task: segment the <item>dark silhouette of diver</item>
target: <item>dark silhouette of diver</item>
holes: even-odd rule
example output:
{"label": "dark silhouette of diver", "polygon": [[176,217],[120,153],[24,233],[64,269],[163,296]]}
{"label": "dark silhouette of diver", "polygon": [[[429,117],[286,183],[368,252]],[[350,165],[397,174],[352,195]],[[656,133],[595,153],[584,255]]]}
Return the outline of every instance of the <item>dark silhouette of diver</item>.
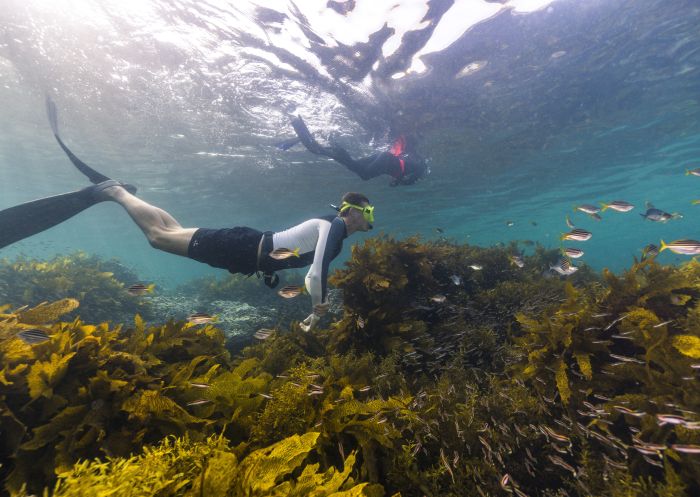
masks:
{"label": "dark silhouette of diver", "polygon": [[407,151],[405,138],[401,135],[393,144],[390,150],[373,154],[369,156],[357,159],[353,159],[345,149],[335,144],[325,147],[320,145],[312,136],[302,118],[299,116],[293,119],[291,123],[299,139],[288,140],[277,146],[285,150],[300,142],[312,153],[325,156],[333,159],[346,167],[364,180],[368,180],[384,174],[391,176],[392,180],[389,186],[408,185],[413,184],[420,179],[424,178],[431,172],[425,160],[414,153]]}

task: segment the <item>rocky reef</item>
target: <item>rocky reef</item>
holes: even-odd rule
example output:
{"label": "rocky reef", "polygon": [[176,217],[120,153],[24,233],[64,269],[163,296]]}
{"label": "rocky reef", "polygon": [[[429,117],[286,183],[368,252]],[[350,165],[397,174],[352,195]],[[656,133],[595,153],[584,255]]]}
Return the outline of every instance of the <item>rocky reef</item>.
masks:
{"label": "rocky reef", "polygon": [[[81,296],[85,273],[25,260],[0,266],[4,281],[32,281],[28,290],[51,293],[44,304],[17,294],[23,286],[0,285],[6,305],[0,309],[0,472],[5,494],[189,496],[209,495],[342,496],[585,496],[691,496],[700,494],[700,299],[700,264],[693,260],[680,267],[659,265],[654,259],[634,263],[624,274],[595,273],[585,267],[566,279],[546,271],[559,255],[536,246],[521,266],[511,263],[518,246],[483,248],[442,241],[377,237],[353,248],[350,260],[330,278],[343,300],[323,328],[304,334],[294,319],[304,318],[307,304],[277,317],[261,340],[250,337],[256,317],[241,332],[252,344],[242,349],[228,345],[218,322],[196,326],[150,302],[148,310],[127,308],[131,298],[103,261],[83,259],[100,283],[97,301]],[[220,289],[240,283],[224,282],[197,296],[197,284],[181,293],[211,304],[229,299]],[[111,318],[110,312],[132,312],[129,321]],[[238,302],[251,296],[241,289]],[[280,303],[260,301],[276,310]]]}

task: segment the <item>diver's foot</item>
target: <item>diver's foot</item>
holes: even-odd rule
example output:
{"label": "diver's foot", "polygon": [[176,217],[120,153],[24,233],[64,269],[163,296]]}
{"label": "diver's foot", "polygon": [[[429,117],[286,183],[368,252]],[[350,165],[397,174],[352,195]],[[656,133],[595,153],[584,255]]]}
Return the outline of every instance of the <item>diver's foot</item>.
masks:
{"label": "diver's foot", "polygon": [[115,200],[116,198],[121,192],[126,191],[132,194],[135,194],[137,190],[133,185],[123,183],[119,181],[110,179],[102,182],[90,187],[91,193],[94,199],[98,201],[102,201]]}

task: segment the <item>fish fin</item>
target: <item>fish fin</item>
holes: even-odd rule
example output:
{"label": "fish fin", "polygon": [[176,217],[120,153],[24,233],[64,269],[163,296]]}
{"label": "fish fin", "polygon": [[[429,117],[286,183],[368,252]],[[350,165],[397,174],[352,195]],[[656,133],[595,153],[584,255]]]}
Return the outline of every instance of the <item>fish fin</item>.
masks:
{"label": "fish fin", "polygon": [[146,287],[146,292],[151,293],[153,292],[156,286],[156,285],[152,283]]}
{"label": "fish fin", "polygon": [[603,212],[610,207],[609,206],[609,205],[602,202],[600,202],[601,207],[601,212]]}
{"label": "fish fin", "polygon": [[300,248],[298,247],[293,250],[293,255],[296,257],[300,257]]}
{"label": "fish fin", "polygon": [[666,241],[662,240],[660,242],[660,246],[659,253],[664,250],[669,248],[665,242]]}
{"label": "fish fin", "polygon": [[685,175],[690,175],[690,170],[688,169],[685,170]]}

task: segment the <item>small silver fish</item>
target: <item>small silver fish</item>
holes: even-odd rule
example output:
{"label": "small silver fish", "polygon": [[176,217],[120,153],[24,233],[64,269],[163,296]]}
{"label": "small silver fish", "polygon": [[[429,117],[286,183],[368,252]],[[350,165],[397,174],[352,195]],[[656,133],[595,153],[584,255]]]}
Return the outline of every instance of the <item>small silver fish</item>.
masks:
{"label": "small silver fish", "polygon": [[450,276],[450,279],[454,285],[458,286],[462,284],[463,283],[462,278],[458,275],[454,274]]}
{"label": "small silver fish", "polygon": [[577,248],[567,247],[562,249],[562,253],[566,256],[570,258],[579,258],[583,256],[584,255],[584,251]]}
{"label": "small silver fish", "polygon": [[300,257],[299,251],[301,249],[297,247],[296,249],[292,250],[285,248],[280,248],[276,249],[269,253],[270,257],[276,260],[283,260],[292,257]]}
{"label": "small silver fish", "polygon": [[554,270],[556,272],[561,275],[566,276],[570,275],[574,273],[578,270],[578,267],[572,266],[567,259],[561,259],[555,266],[549,266],[550,270]]}
{"label": "small silver fish", "polygon": [[287,299],[296,297],[306,291],[305,286],[293,285],[289,285],[284,287],[277,292],[280,296]]}
{"label": "small silver fish", "polygon": [[570,218],[567,214],[565,219],[567,226],[568,227],[571,229],[575,229],[575,226],[570,219]]}
{"label": "small silver fish", "polygon": [[670,446],[674,450],[678,452],[690,454],[700,454],[700,445],[688,444],[674,444]]}
{"label": "small silver fish", "polygon": [[195,388],[199,388],[203,389],[210,388],[211,385],[204,383],[190,382],[190,386]]}
{"label": "small silver fish", "polygon": [[430,301],[436,303],[443,303],[446,301],[446,297],[444,295],[438,294],[440,295],[436,295],[430,298]]}
{"label": "small silver fish", "polygon": [[700,254],[700,242],[695,240],[685,239],[680,239],[667,244],[661,239],[661,247],[658,252],[668,249],[677,254],[686,255],[696,255]]}
{"label": "small silver fish", "polygon": [[596,207],[595,205],[587,204],[581,204],[583,205],[575,206],[574,209],[585,213],[590,215],[592,214],[596,214],[600,212],[600,208]]}
{"label": "small silver fish", "polygon": [[188,316],[187,319],[188,322],[195,325],[205,324],[214,321],[215,317],[205,313],[201,313],[197,312],[199,313],[194,313]]}
{"label": "small silver fish", "polygon": [[633,209],[634,205],[630,204],[629,202],[623,201],[616,201],[618,200],[607,203],[601,203],[602,208],[601,213],[608,209],[611,209],[620,212],[627,212]]}
{"label": "small silver fish", "polygon": [[253,336],[257,339],[261,340],[265,340],[271,336],[273,333],[274,335],[274,331],[275,330],[262,328],[255,332]]}
{"label": "small silver fish", "polygon": [[212,400],[206,399],[198,399],[185,404],[188,406],[196,406],[208,404],[212,402]]}
{"label": "small silver fish", "polygon": [[641,260],[644,261],[644,260],[652,258],[659,254],[659,247],[653,244],[647,244],[642,250],[642,255]]}
{"label": "small silver fish", "polygon": [[523,268],[525,265],[524,261],[522,257],[518,255],[512,255],[508,257],[511,263],[519,268]]}
{"label": "small silver fish", "polygon": [[587,241],[592,237],[592,233],[586,230],[578,228],[573,228],[570,232],[562,234],[560,238],[562,240]]}
{"label": "small silver fish", "polygon": [[483,266],[478,264],[474,264],[467,266],[473,270],[478,271],[479,271],[483,269]]}

